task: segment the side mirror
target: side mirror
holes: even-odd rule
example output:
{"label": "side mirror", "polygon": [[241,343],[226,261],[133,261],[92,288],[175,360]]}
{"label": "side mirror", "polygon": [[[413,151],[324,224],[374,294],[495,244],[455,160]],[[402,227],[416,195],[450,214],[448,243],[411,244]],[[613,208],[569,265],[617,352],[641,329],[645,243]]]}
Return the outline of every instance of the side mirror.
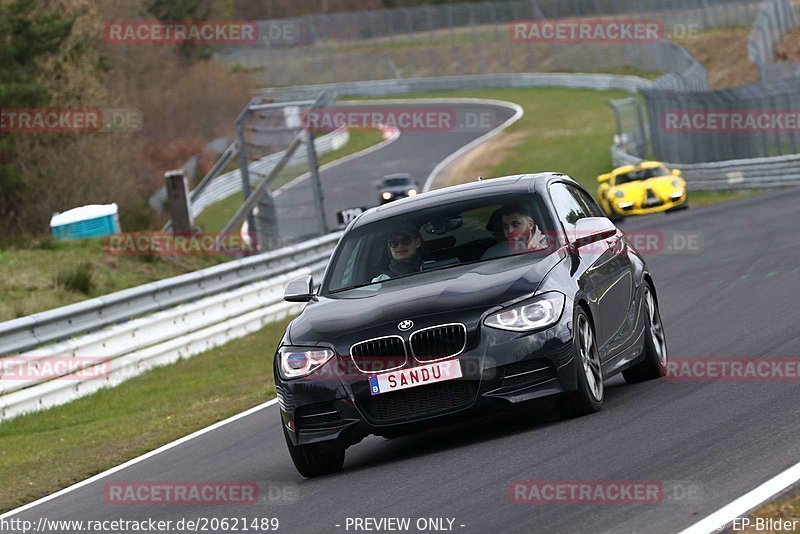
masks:
{"label": "side mirror", "polygon": [[678,169],[673,169],[672,171],[672,175],[678,177],[682,176],[681,175],[681,171]]}
{"label": "side mirror", "polygon": [[609,181],[611,177],[611,174],[602,174],[597,177],[597,181],[601,183]]}
{"label": "side mirror", "polygon": [[308,302],[313,298],[314,292],[313,277],[310,275],[305,275],[289,282],[286,287],[284,294],[284,300],[291,302]]}
{"label": "side mirror", "polygon": [[608,219],[604,217],[586,217],[578,220],[575,225],[574,235],[569,236],[570,247],[575,251],[582,246],[615,236],[617,230],[616,226]]}

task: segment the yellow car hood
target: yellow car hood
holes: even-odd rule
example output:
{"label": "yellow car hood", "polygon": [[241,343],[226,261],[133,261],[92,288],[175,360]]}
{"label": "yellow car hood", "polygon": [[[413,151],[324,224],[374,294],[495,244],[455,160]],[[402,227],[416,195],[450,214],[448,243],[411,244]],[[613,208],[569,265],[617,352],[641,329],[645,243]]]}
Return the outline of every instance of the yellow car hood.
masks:
{"label": "yellow car hood", "polygon": [[675,176],[668,176],[655,177],[644,180],[635,181],[616,186],[615,189],[623,191],[628,198],[636,198],[645,194],[646,189],[652,189],[655,194],[660,197],[667,197],[677,188],[671,184],[673,180],[677,179]]}

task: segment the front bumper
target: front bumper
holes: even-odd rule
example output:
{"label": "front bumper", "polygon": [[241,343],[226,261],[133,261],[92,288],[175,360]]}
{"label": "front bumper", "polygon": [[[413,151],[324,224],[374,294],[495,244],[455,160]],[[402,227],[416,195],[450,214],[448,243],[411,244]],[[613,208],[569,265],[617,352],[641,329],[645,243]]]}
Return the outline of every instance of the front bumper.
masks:
{"label": "front bumper", "polygon": [[479,320],[468,330],[466,350],[454,358],[460,361],[464,377],[372,396],[369,391],[368,375],[352,371],[352,367],[342,365],[349,358],[338,355],[316,373],[300,379],[285,380],[276,372],[276,385],[282,422],[295,446],[337,439],[349,445],[357,442],[371,434],[388,436],[406,433],[450,420],[472,417],[483,412],[507,407],[512,404],[573,390],[577,387],[573,356],[572,329],[572,314],[568,305],[559,322],[550,329],[527,335],[485,327]]}
{"label": "front bumper", "polygon": [[611,202],[612,209],[616,215],[622,216],[643,215],[663,212],[674,209],[686,204],[688,196],[685,191],[682,196],[678,198],[669,198],[665,200],[661,200],[659,204],[652,206],[646,206],[628,201],[624,200]]}

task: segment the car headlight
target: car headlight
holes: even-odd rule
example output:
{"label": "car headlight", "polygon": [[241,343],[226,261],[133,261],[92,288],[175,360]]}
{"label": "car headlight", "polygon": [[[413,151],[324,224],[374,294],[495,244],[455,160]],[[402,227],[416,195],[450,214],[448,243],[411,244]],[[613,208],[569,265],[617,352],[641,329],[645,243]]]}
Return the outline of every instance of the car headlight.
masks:
{"label": "car headlight", "polygon": [[487,317],[483,323],[487,326],[499,329],[520,332],[537,330],[551,326],[559,320],[563,311],[566,296],[557,292],[549,292],[504,309]]}
{"label": "car headlight", "polygon": [[676,188],[681,187],[681,183],[679,180],[675,179],[676,180],[672,180],[671,185]]}
{"label": "car headlight", "polygon": [[288,347],[280,347],[278,352],[279,362],[279,368],[282,376],[287,379],[296,378],[308,375],[318,369],[334,356],[334,352],[328,349]]}
{"label": "car headlight", "polygon": [[414,196],[418,193],[416,189],[409,189],[407,193],[408,196]]}
{"label": "car headlight", "polygon": [[383,192],[382,194],[382,198],[386,200],[388,200],[392,198],[392,194],[388,192]]}
{"label": "car headlight", "polygon": [[621,190],[615,190],[614,192],[614,196],[617,198],[623,198],[625,197],[625,193]]}

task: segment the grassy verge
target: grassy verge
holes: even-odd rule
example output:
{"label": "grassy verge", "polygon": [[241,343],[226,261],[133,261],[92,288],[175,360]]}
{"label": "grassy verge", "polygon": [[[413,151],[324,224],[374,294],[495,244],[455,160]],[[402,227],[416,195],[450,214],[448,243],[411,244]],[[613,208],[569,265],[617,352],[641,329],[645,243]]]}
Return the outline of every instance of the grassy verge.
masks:
{"label": "grassy verge", "polygon": [[105,252],[102,239],[88,239],[76,241],[45,241],[36,248],[0,250],[0,322],[87,299],[153,281],[193,271],[225,261],[222,256],[152,256],[112,255]]}
{"label": "grassy verge", "polygon": [[22,416],[0,424],[0,511],[7,511],[110,468],[173,440],[266,401],[275,395],[272,373],[272,353],[279,342],[287,321],[268,325],[260,331],[184,361],[151,370],[118,386],[39,413]]}
{"label": "grassy verge", "polygon": [[[755,510],[749,517],[752,525],[740,530],[744,534],[754,534],[758,533],[777,534],[788,532],[800,532],[800,528],[796,528],[800,523],[800,488],[796,488],[787,496],[776,499],[764,504]],[[772,519],[784,521],[794,521],[794,528],[786,529],[781,531],[763,528],[759,529],[755,528],[757,518]]]}
{"label": "grassy verge", "polygon": [[[240,192],[210,206],[201,213],[196,220],[196,224],[202,228],[204,232],[214,232],[221,231],[236,212],[242,203],[243,198]],[[382,133],[377,130],[351,130],[349,142],[340,149],[319,156],[319,165],[323,165],[368,148],[382,141]],[[305,172],[305,168],[298,169],[286,169],[275,181],[272,188],[276,189]]]}

